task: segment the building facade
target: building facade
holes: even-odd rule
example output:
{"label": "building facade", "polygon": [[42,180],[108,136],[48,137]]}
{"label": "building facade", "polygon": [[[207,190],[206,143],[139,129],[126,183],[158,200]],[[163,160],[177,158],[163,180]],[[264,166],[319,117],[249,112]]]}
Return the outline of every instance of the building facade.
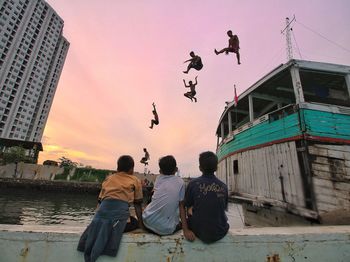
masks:
{"label": "building facade", "polygon": [[69,43],[62,35],[64,22],[52,8],[44,0],[0,0],[0,139],[36,142],[40,143],[51,106],[69,47]]}

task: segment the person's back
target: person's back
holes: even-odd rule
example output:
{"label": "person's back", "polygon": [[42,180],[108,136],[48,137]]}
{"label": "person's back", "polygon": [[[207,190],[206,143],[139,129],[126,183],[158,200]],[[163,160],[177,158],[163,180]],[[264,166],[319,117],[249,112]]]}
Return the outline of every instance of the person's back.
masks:
{"label": "person's back", "polygon": [[[143,221],[146,228],[160,235],[168,235],[174,233],[179,223],[179,202],[183,201],[185,190],[184,182],[181,178],[174,175],[177,169],[175,159],[171,156],[167,156],[160,159],[159,164],[161,173],[157,178],[154,185],[154,193],[150,204],[146,208],[143,213]],[[165,167],[166,164],[169,168]]]}
{"label": "person's back", "polygon": [[[118,160],[117,173],[109,176],[103,181],[99,197],[99,204],[96,213],[88,227],[85,230],[80,238],[78,245],[77,250],[84,252],[85,261],[95,261],[101,255],[116,256],[119,248],[123,232],[131,231],[137,228],[139,224],[143,229],[142,218],[142,210],[141,205],[143,198],[141,184],[137,177],[133,175],[134,169],[134,161],[132,157],[127,155],[123,155]],[[130,216],[129,207],[134,202],[135,212],[138,220]],[[128,218],[130,218],[130,222],[127,222]]]}
{"label": "person's back", "polygon": [[200,155],[200,168],[203,174],[202,176],[191,181],[186,189],[185,202],[186,207],[191,208],[193,213],[189,215],[188,223],[190,228],[198,238],[207,243],[214,242],[224,237],[228,231],[229,226],[225,212],[228,202],[228,193],[227,186],[214,175],[217,165],[217,158],[215,154],[211,152],[205,152]]}
{"label": "person's back", "polygon": [[203,64],[201,58],[197,55],[193,58],[192,63],[193,61],[193,67],[198,70],[200,70],[203,66]]}
{"label": "person's back", "polygon": [[190,90],[192,94],[193,95],[197,94],[196,93],[195,87],[196,85],[192,83],[191,85],[190,83]]}

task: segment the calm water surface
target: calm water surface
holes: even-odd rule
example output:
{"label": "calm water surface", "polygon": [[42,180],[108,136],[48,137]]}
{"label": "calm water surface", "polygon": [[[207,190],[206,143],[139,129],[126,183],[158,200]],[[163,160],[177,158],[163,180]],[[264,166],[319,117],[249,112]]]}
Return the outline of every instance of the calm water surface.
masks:
{"label": "calm water surface", "polygon": [[[34,190],[12,189],[0,189],[0,224],[35,225],[57,225],[84,226],[88,225],[92,218],[97,204],[97,195],[57,192],[49,192]],[[243,228],[242,217],[242,211],[239,205],[230,203],[227,214],[231,228]]]}

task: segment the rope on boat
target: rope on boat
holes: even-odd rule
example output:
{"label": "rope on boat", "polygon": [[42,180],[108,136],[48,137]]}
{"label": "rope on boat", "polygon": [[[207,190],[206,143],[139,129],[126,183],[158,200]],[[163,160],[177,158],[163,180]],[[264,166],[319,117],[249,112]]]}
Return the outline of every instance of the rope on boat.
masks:
{"label": "rope on boat", "polygon": [[350,50],[339,44],[334,41],[329,39],[316,31],[307,26],[300,22],[296,20],[295,22],[299,24],[308,30],[319,36],[324,39],[333,44],[346,51],[350,53]]}
{"label": "rope on boat", "polygon": [[294,39],[298,52],[301,59],[303,59],[300,51],[298,43],[297,43],[295,35],[293,29],[292,31],[293,39]]}

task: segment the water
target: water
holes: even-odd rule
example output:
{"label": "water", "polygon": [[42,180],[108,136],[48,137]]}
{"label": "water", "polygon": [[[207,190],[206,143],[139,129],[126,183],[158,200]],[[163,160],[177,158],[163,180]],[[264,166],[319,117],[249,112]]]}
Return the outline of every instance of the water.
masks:
{"label": "water", "polygon": [[97,196],[89,194],[80,194],[57,192],[50,192],[35,190],[11,189],[1,189],[0,200],[0,224],[36,225],[70,225],[74,226],[79,225],[87,225],[92,217],[97,204]]}
{"label": "water", "polygon": [[[87,226],[93,217],[97,202],[97,195],[89,194],[82,194],[58,192],[50,192],[35,190],[11,189],[1,189],[0,198],[0,224],[35,225],[57,225],[80,226]],[[242,209],[237,205],[230,202],[227,214],[231,228],[243,228],[242,217]]]}

